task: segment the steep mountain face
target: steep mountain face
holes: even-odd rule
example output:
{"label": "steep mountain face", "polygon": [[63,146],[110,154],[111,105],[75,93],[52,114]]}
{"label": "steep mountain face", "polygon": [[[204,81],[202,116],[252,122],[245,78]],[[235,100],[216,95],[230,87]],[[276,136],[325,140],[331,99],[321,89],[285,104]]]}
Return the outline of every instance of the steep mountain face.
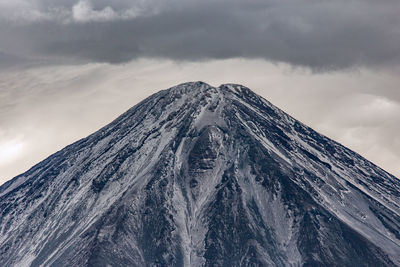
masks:
{"label": "steep mountain face", "polygon": [[67,147],[0,187],[0,266],[393,266],[400,265],[400,181],[343,146],[319,134],[286,114],[243,86],[228,84],[216,88],[200,82],[182,84],[149,97],[97,132]]}

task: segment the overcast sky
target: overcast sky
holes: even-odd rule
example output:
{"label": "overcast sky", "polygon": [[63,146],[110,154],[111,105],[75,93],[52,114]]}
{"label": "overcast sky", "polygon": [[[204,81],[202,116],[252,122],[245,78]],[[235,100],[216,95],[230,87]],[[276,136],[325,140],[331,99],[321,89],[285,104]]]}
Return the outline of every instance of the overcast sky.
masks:
{"label": "overcast sky", "polygon": [[400,176],[400,33],[400,1],[396,0],[209,0],[110,0],[0,0],[0,184],[25,170],[66,145],[93,132],[145,97],[159,90],[187,81],[202,80],[216,86],[222,83],[240,83],[251,88],[296,118],[356,151],[396,176]]}

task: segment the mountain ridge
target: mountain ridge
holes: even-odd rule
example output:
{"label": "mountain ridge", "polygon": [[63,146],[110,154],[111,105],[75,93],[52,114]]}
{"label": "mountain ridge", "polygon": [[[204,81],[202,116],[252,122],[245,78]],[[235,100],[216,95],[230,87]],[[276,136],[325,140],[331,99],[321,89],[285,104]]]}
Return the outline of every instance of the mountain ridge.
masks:
{"label": "mountain ridge", "polygon": [[274,265],[279,266],[332,264],[338,266],[372,266],[378,264],[388,266],[400,265],[400,181],[352,151],[305,126],[244,86],[232,84],[223,84],[217,88],[202,82],[189,82],[161,91],[144,100],[95,133],[66,147],[19,176],[0,187],[0,264],[27,266],[48,266],[65,265],[82,266],[130,265],[181,266],[223,265],[240,266]]}

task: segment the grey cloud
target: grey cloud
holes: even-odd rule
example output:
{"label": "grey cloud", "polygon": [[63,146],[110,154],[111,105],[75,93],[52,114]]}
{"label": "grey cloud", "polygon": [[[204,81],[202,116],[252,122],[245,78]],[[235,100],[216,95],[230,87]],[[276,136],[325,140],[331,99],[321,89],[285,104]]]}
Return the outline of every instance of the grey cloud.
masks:
{"label": "grey cloud", "polygon": [[15,55],[11,55],[6,53],[0,52],[0,69],[10,68],[20,64],[20,63],[24,61],[25,60]]}
{"label": "grey cloud", "polygon": [[[247,58],[261,58],[275,62],[285,62],[298,66],[305,66],[317,70],[328,70],[362,66],[375,67],[400,65],[400,2],[391,0],[376,1],[362,0],[338,1],[306,0],[297,1],[255,0],[251,1],[225,0],[185,1],[173,0],[168,2],[155,0],[143,1],[134,1],[120,0],[111,2],[103,1],[63,1],[62,5],[56,5],[51,0],[40,0],[36,7],[39,14],[49,14],[42,17],[51,19],[34,20],[29,23],[9,23],[5,26],[0,26],[0,40],[7,36],[11,40],[0,44],[0,51],[11,51],[15,54],[23,54],[53,58],[83,60],[89,62],[101,62],[122,63],[137,58],[145,57],[166,58],[183,61],[242,57]],[[21,44],[14,48],[13,43]]]}

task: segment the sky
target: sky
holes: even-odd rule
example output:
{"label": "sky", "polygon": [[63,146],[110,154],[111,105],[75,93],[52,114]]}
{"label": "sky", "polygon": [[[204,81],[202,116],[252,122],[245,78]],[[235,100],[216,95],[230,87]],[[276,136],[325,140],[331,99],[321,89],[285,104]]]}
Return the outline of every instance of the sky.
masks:
{"label": "sky", "polygon": [[400,178],[400,30],[400,1],[396,0],[228,0],[112,0],[0,0],[0,184],[25,171],[48,156],[67,145],[94,132],[149,95],[183,82],[201,80],[215,86],[225,83],[239,83],[250,88],[307,125],[350,148]]}

